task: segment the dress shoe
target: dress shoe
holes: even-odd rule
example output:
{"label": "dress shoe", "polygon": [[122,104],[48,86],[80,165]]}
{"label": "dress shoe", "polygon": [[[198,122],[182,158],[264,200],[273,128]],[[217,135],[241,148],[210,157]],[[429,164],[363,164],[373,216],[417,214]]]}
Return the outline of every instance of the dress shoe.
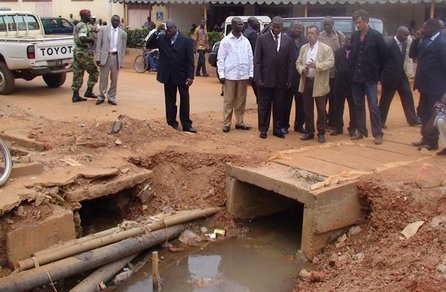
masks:
{"label": "dress shoe", "polygon": [[343,131],[341,130],[334,130],[330,133],[331,136],[335,136],[338,135],[343,134]]}
{"label": "dress shoe", "polygon": [[205,73],[207,74],[202,75],[205,77],[209,77],[209,74]]}
{"label": "dress shoe", "polygon": [[265,139],[267,138],[267,132],[261,131],[259,135],[260,138]]}
{"label": "dress shoe", "polygon": [[235,127],[236,129],[245,130],[250,130],[251,128],[250,126],[242,125],[237,125],[237,123]]}
{"label": "dress shoe", "polygon": [[422,139],[416,142],[412,142],[411,145],[417,147],[419,147],[426,144],[424,140]]}
{"label": "dress shoe", "polygon": [[294,129],[294,131],[299,132],[303,134],[306,134],[306,131],[302,126],[298,127],[295,126]]}
{"label": "dress shoe", "polygon": [[95,99],[99,97],[95,95],[92,91],[88,90],[87,90],[84,95],[84,97],[91,98]]}
{"label": "dress shoe", "polygon": [[383,143],[383,138],[380,134],[379,136],[376,136],[374,140],[374,144],[379,145]]}
{"label": "dress shoe", "polygon": [[440,155],[446,155],[446,147],[444,148],[435,154]]}
{"label": "dress shoe", "polygon": [[385,124],[383,124],[382,127],[382,129],[387,129],[387,125]]}
{"label": "dress shoe", "polygon": [[80,102],[88,100],[87,99],[80,96],[75,96],[77,97],[73,97],[72,100],[73,103]]}
{"label": "dress shoe", "polygon": [[349,137],[353,137],[355,135],[356,131],[354,130],[350,130],[348,131],[349,133]]}
{"label": "dress shoe", "polygon": [[321,143],[325,143],[326,142],[325,137],[325,136],[321,134],[319,135],[318,136],[318,142]]}
{"label": "dress shoe", "polygon": [[303,135],[300,139],[300,140],[305,141],[314,139],[314,135],[306,133],[306,134]]}
{"label": "dress shoe", "polygon": [[286,135],[290,132],[288,132],[288,128],[283,128],[282,127],[281,132]]}
{"label": "dress shoe", "polygon": [[222,131],[226,133],[230,131],[230,126],[224,126],[222,130]]}
{"label": "dress shoe", "polygon": [[100,105],[100,104],[104,103],[104,99],[97,99],[96,101],[96,105]]}
{"label": "dress shoe", "polygon": [[180,125],[170,125],[172,128],[178,131],[180,131],[181,130],[179,126]]}
{"label": "dress shoe", "polygon": [[358,132],[354,134],[351,138],[351,140],[359,140],[364,138],[364,135]]}
{"label": "dress shoe", "polygon": [[416,148],[420,151],[423,149],[430,150],[428,151],[436,150],[438,149],[438,145],[435,145],[426,144],[422,145]]}
{"label": "dress shoe", "polygon": [[275,136],[279,138],[285,138],[286,136],[281,130],[277,132],[273,132],[273,136]]}
{"label": "dress shoe", "polygon": [[193,133],[197,133],[197,129],[192,127],[188,127],[190,128],[183,128],[183,131]]}
{"label": "dress shoe", "polygon": [[418,117],[417,116],[415,120],[410,122],[409,125],[413,127],[416,126],[422,125],[422,122],[420,118]]}
{"label": "dress shoe", "polygon": [[115,106],[117,105],[116,101],[112,100],[108,100],[108,103]]}
{"label": "dress shoe", "polygon": [[195,76],[202,76],[198,73],[196,73]]}

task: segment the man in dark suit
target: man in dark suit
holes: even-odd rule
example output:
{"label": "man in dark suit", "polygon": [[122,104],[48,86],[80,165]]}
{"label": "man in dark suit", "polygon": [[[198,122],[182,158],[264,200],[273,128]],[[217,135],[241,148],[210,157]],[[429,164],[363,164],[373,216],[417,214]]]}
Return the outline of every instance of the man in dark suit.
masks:
{"label": "man in dark suit", "polygon": [[[304,134],[306,133],[303,127],[305,119],[304,114],[303,99],[303,95],[299,91],[300,75],[294,65],[293,68],[291,78],[291,82],[290,87],[286,90],[286,94],[284,99],[283,106],[284,107],[282,115],[283,119],[282,126],[282,131],[286,134],[288,133],[288,129],[290,126],[289,122],[292,105],[294,98],[295,104],[295,108],[294,131],[303,133]],[[289,32],[287,34],[292,40],[292,63],[295,64],[299,56],[300,50],[302,46],[308,42],[307,38],[303,35],[304,31],[304,28],[302,24],[298,19],[293,22]]]}
{"label": "man in dark suit", "polygon": [[[257,18],[253,16],[252,16],[248,18],[248,25],[246,29],[243,34],[248,40],[250,43],[253,55],[255,51],[255,47],[258,35],[258,31],[260,26],[259,22]],[[251,84],[254,94],[256,98],[256,102],[258,102],[258,96],[257,87],[254,81]]]}
{"label": "man in dark suit", "polygon": [[168,124],[176,130],[180,130],[178,122],[176,118],[177,114],[176,97],[177,90],[179,91],[180,97],[180,121],[182,126],[182,130],[188,132],[197,133],[196,129],[192,127],[192,122],[189,117],[190,106],[189,103],[189,86],[193,84],[194,74],[193,42],[191,38],[178,31],[176,24],[173,20],[166,21],[166,32],[154,32],[147,41],[146,47],[150,49],[158,48],[160,54],[158,67],[157,80],[164,84],[166,112],[166,119]]}
{"label": "man in dark suit", "polygon": [[345,45],[335,51],[334,55],[335,59],[335,69],[334,92],[333,118],[332,122],[334,128],[330,135],[335,136],[343,133],[344,122],[343,120],[345,100],[347,100],[349,111],[349,117],[350,119],[348,129],[349,136],[352,137],[356,131],[356,127],[354,107],[354,102],[351,89],[352,71],[352,48],[350,36],[345,36]]}
{"label": "man in dark suit", "polygon": [[410,57],[418,59],[415,77],[415,88],[420,92],[420,96],[418,110],[422,123],[421,134],[422,137],[420,141],[412,143],[412,145],[418,147],[419,150],[423,149],[432,150],[438,149],[438,142],[439,134],[436,128],[431,131],[428,126],[429,121],[434,113],[434,104],[441,99],[442,95],[446,92],[446,39],[440,35],[441,26],[439,20],[433,18],[425,21],[420,31],[416,33],[415,38],[410,49]]}
{"label": "man in dark suit", "polygon": [[283,19],[277,16],[273,18],[271,28],[268,32],[258,37],[255,50],[254,59],[254,79],[257,85],[259,97],[258,100],[258,122],[260,134],[260,138],[265,139],[269,128],[271,113],[271,109],[273,112],[273,135],[280,138],[285,138],[285,134],[282,131],[282,120],[281,116],[283,99],[287,88],[291,82],[291,73],[293,66],[291,61],[292,55],[292,41],[289,37],[282,33],[283,27]]}
{"label": "man in dark suit", "polygon": [[367,98],[371,124],[372,132],[374,138],[374,143],[378,145],[383,143],[383,135],[377,95],[377,87],[379,78],[379,74],[385,57],[385,43],[383,37],[378,31],[373,29],[368,25],[369,17],[367,11],[360,9],[353,13],[352,18],[357,29],[352,35],[353,70],[352,87],[352,91],[355,107],[357,133],[350,139],[358,140],[368,136],[366,124],[365,99]]}
{"label": "man in dark suit", "polygon": [[414,126],[420,124],[416,115],[415,110],[413,97],[408,78],[404,69],[404,65],[407,41],[409,34],[409,28],[402,26],[397,29],[396,36],[386,42],[387,56],[381,74],[382,93],[379,103],[380,114],[383,127],[385,127],[386,122],[391,102],[396,91],[397,91],[400,97],[406,119],[410,126]]}

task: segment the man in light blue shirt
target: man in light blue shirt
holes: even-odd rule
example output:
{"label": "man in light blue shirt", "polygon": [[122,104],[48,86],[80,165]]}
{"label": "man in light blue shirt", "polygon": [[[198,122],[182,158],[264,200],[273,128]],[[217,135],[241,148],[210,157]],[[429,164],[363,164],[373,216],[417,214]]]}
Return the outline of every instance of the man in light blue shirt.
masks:
{"label": "man in light blue shirt", "polygon": [[235,113],[236,121],[235,129],[250,130],[250,126],[245,125],[244,120],[244,115],[246,103],[247,91],[248,82],[253,80],[253,55],[251,46],[249,40],[242,35],[243,21],[238,17],[234,17],[231,23],[232,27],[232,31],[222,40],[218,51],[217,62],[218,73],[220,78],[221,83],[225,86],[224,94],[223,115],[223,132],[228,133],[230,130],[233,112]]}

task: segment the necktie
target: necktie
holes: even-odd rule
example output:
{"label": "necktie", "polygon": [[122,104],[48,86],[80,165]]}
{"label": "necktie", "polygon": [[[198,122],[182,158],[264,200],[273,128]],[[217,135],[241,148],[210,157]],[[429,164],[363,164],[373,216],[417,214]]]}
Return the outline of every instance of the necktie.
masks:
{"label": "necktie", "polygon": [[279,41],[279,35],[274,35],[275,39],[275,44],[277,52],[279,52],[279,44],[278,39]]}

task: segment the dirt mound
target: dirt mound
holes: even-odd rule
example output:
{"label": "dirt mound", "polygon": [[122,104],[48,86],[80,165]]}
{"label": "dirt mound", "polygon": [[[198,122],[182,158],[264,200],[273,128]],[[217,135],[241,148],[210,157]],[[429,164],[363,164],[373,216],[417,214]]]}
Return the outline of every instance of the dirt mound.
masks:
{"label": "dirt mound", "polygon": [[225,165],[230,162],[240,164],[246,163],[241,157],[234,155],[211,153],[200,153],[191,151],[187,152],[167,151],[163,151],[146,157],[130,157],[128,160],[136,165],[150,169],[154,171],[151,186],[153,193],[153,199],[150,205],[158,211],[163,208],[167,207],[178,210],[192,209],[211,206],[223,206],[226,200],[225,191]]}
{"label": "dirt mound", "polygon": [[[359,193],[366,207],[369,211],[369,220],[363,225],[354,227],[346,234],[338,238],[337,242],[328,246],[323,253],[314,259],[314,269],[319,277],[309,276],[302,276],[295,291],[363,291],[367,290],[384,291],[444,291],[446,287],[446,188],[432,185],[414,182],[414,169],[423,169],[418,165],[397,173],[391,171],[365,178],[359,184]],[[425,222],[413,237],[407,239],[400,233],[407,225],[420,220]]]}

